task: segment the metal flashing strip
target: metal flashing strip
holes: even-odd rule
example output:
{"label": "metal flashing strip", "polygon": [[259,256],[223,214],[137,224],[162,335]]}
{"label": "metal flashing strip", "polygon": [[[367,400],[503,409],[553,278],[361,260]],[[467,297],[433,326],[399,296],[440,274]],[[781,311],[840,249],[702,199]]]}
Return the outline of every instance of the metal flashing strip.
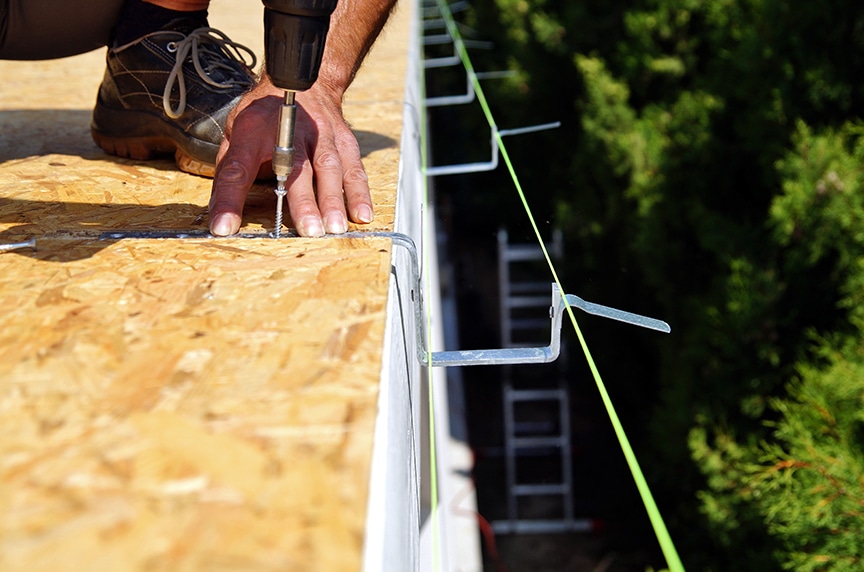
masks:
{"label": "metal flashing strip", "polygon": [[[274,233],[270,232],[250,233],[241,233],[225,237],[213,235],[206,230],[122,230],[104,232],[99,235],[99,240],[144,239],[257,239],[277,238]],[[300,238],[296,232],[288,231],[280,233],[283,238]]]}
{"label": "metal flashing strip", "polygon": [[17,243],[12,243],[0,244],[0,252],[4,252],[30,248],[35,251],[36,249],[36,238],[32,238],[26,241]]}

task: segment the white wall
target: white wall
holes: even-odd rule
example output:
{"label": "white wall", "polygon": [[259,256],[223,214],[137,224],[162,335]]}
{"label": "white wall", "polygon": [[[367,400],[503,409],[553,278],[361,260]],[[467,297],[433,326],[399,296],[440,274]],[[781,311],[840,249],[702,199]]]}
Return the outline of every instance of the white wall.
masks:
{"label": "white wall", "polygon": [[[411,292],[415,287],[410,257],[404,248],[394,245],[382,371],[374,445],[364,555],[364,572],[431,571],[452,571],[473,572],[481,570],[478,527],[474,515],[476,503],[471,481],[464,476],[470,472],[472,459],[462,434],[451,435],[450,391],[461,395],[461,385],[448,382],[443,369],[433,368],[438,487],[439,504],[434,516],[430,511],[430,484],[428,398],[428,373],[417,360],[417,332]],[[419,19],[415,18],[408,61],[395,230],[411,237],[417,247],[421,266],[428,262],[423,288],[431,312],[433,349],[441,349],[443,337],[433,213],[424,212],[423,181],[420,154],[420,122],[426,119],[419,100],[421,87]],[[409,7],[406,1],[399,9],[411,9],[418,15],[416,0]],[[455,429],[465,425],[454,418]]]}

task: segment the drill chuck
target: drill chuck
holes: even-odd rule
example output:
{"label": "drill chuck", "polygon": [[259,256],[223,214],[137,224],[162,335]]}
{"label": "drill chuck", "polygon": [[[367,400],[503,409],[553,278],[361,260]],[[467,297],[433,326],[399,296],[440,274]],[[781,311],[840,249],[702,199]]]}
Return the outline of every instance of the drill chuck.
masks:
{"label": "drill chuck", "polygon": [[265,61],[267,73],[275,86],[284,90],[303,91],[311,87],[317,79],[329,26],[330,16],[337,5],[337,0],[264,0]]}
{"label": "drill chuck", "polygon": [[286,91],[284,101],[280,109],[277,137],[272,158],[272,167],[277,179],[284,182],[293,170],[295,152],[294,145],[294,126],[296,115],[296,106],[294,102],[294,92]]}

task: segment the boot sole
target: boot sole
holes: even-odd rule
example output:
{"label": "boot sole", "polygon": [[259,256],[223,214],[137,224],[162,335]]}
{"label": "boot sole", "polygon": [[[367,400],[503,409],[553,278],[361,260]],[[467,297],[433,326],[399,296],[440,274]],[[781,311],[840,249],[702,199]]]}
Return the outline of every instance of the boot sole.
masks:
{"label": "boot sole", "polygon": [[148,160],[174,152],[175,163],[180,170],[191,174],[209,178],[213,178],[215,174],[215,165],[195,158],[184,151],[174,140],[164,137],[127,137],[121,138],[102,135],[94,129],[91,129],[91,135],[95,143],[107,153],[111,155],[142,161]]}
{"label": "boot sole", "polygon": [[[178,169],[191,174],[212,178],[215,173],[215,158],[219,145],[190,137],[179,129],[153,114],[123,109],[115,109],[99,101],[94,111],[91,127],[91,135],[95,143],[108,154],[138,160],[146,160],[173,152]],[[119,126],[123,126],[123,134],[118,134],[115,129],[106,129],[105,126]],[[201,157],[214,157],[212,162]]]}

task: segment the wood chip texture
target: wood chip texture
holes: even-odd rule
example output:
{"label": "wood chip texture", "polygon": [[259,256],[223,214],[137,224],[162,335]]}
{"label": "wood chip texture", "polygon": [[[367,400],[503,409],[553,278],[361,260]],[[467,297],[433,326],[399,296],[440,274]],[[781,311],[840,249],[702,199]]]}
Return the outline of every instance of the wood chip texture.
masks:
{"label": "wood chip texture", "polygon": [[[51,62],[0,62],[0,244],[37,238],[37,249],[0,253],[0,571],[347,571],[360,569],[390,270],[389,239],[98,239],[105,230],[206,230],[210,180],[177,172],[171,158],[144,162],[106,156],[89,138],[89,119],[104,69],[104,50]],[[407,9],[397,11],[348,93],[345,112],[360,141],[376,207],[376,223],[355,230],[392,230],[396,194],[408,29]],[[261,54],[261,3],[233,0],[212,5],[210,23]],[[269,231],[275,205],[271,185],[259,184],[249,194],[243,232]]]}

